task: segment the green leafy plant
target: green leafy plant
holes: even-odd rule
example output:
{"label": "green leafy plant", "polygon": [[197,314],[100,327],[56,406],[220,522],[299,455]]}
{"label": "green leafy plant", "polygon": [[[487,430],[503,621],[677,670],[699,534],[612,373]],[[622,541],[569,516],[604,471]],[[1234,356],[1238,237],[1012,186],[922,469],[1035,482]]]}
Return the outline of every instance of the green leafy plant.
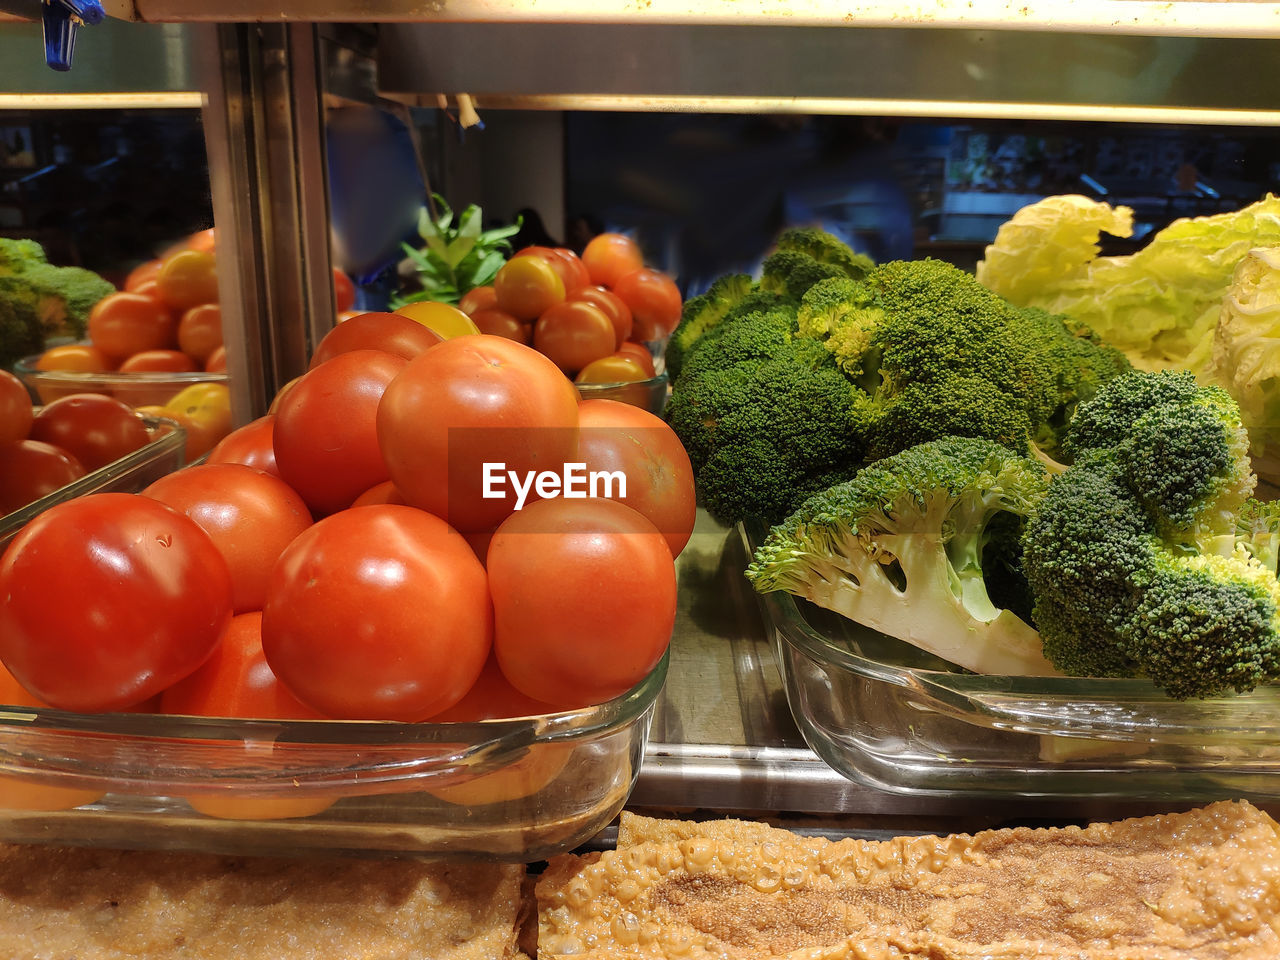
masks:
{"label": "green leafy plant", "polygon": [[433,193],[434,208],[424,206],[420,212],[418,231],[426,246],[419,249],[405,243],[402,247],[414,265],[420,289],[393,297],[392,309],[408,303],[430,300],[456,304],[464,294],[473,288],[489,284],[512,251],[508,238],[519,232],[520,222],[484,231],[482,209],[474,204],[467,206],[455,220],[453,211],[443,197]]}

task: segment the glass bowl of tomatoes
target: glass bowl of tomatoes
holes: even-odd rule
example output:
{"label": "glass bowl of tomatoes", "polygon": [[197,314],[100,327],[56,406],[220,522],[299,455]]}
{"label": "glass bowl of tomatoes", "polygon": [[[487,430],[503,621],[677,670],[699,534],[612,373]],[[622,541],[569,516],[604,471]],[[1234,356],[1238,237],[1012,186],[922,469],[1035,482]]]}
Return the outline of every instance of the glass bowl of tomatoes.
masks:
{"label": "glass bowl of tomatoes", "polygon": [[24,705],[20,693],[1,684],[0,749],[0,839],[17,842],[49,841],[91,846],[204,850],[230,854],[369,853],[529,862],[570,850],[593,836],[618,814],[636,781],[654,709],[667,672],[667,656],[633,689],[602,704],[557,713],[470,722],[418,722],[315,720],[235,720],[138,712],[85,714]]}
{"label": "glass bowl of tomatoes", "polygon": [[[184,465],[185,433],[175,420],[161,417],[141,416],[145,439],[140,446],[106,464],[84,472],[50,492],[35,497],[24,505],[0,516],[0,552],[28,522],[54,505],[88,494],[110,492],[137,492],[161,477],[178,469]],[[48,466],[36,464],[21,468],[27,473],[22,479],[35,492],[43,478],[34,474],[49,474]],[[4,477],[0,482],[8,492],[9,486]]]}

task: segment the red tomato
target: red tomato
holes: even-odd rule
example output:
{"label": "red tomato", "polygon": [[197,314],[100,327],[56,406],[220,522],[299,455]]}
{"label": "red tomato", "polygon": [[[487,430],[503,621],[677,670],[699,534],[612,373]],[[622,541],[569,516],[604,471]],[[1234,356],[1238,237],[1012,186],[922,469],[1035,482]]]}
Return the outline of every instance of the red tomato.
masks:
{"label": "red tomato", "polygon": [[180,350],[188,355],[199,365],[204,365],[216,349],[223,346],[223,336],[220,305],[211,303],[194,306],[183,313],[179,319],[176,336]]}
{"label": "red tomato", "polygon": [[152,259],[139,264],[130,271],[126,277],[123,287],[124,291],[134,292],[143,284],[154,281],[162,265],[163,261],[159,259]]}
{"label": "red tomato", "polygon": [[301,702],[280,682],[269,666],[263,652],[261,635],[262,611],[251,611],[239,614],[230,619],[211,656],[194,672],[166,689],[160,696],[160,709],[162,713],[195,716],[264,719],[324,719],[324,715]]}
{"label": "red tomato", "polygon": [[267,660],[278,677],[303,701],[334,718],[418,721],[455,705],[477,679],[491,648],[492,616],[484,570],[460,535],[438,518],[408,506],[378,505],[347,509],[317,522],[287,547],[273,572],[263,619],[263,645]]}
{"label": "red tomato", "polygon": [[406,359],[410,359],[441,341],[441,337],[428,327],[402,315],[382,312],[371,312],[354,316],[331,329],[317,345],[310,361],[311,369],[342,353],[360,349],[381,350]]}
{"label": "red tomato", "polygon": [[498,719],[509,719],[544,715],[555,711],[555,706],[533,699],[511,685],[501,670],[496,657],[490,655],[479,676],[463,698],[453,706],[431,717],[430,722],[434,723],[475,722]]}
{"label": "red tomato", "polygon": [[176,347],[176,322],[167,308],[152,298],[139,293],[119,292],[103,298],[91,309],[88,321],[88,335],[90,340],[110,361],[118,362],[135,353],[153,349],[168,349]]}
{"label": "red tomato", "polygon": [[86,712],[117,710],[148,699],[195,670],[211,654],[231,614],[231,580],[225,562],[206,532],[183,514],[153,499],[133,494],[90,494],[52,507],[23,528],[0,559],[0,594],[8,598],[0,608],[0,658],[24,687],[55,708]]}
{"label": "red tomato", "polygon": [[573,300],[584,300],[593,304],[605,312],[614,324],[616,336],[616,347],[626,342],[632,332],[633,320],[630,308],[615,294],[603,287],[592,285],[587,285],[576,290],[566,299]]}
{"label": "red tomato", "polygon": [[165,258],[155,278],[159,299],[175,311],[186,311],[194,306],[218,302],[218,291],[215,259],[212,252],[196,250],[182,250]]}
{"label": "red tomato", "polygon": [[206,372],[225,372],[227,368],[226,359],[226,351],[225,346],[219,346],[213,350],[205,362],[204,368]]}
{"label": "red tomato", "polygon": [[[238,718],[315,720],[324,717],[299,701],[278,680],[266,662],[261,643],[261,611],[253,611],[232,617],[211,657],[192,674],[167,689],[160,697],[160,711],[168,714]],[[287,797],[250,795],[238,792],[185,796],[193,808],[206,815],[232,819],[276,819],[316,815],[333,804],[335,798],[320,796]],[[246,747],[263,749],[263,744],[248,742]]]}
{"label": "red tomato", "polygon": [[27,439],[0,444],[0,517],[11,513],[52,493],[85,475],[85,469],[74,456],[59,447],[35,440]]}
{"label": "red tomato", "polygon": [[312,517],[301,497],[281,479],[241,464],[199,464],[161,477],[142,492],[183,512],[205,530],[226,560],[232,583],[232,607],[236,613],[262,609],[266,599],[267,582],[275,562],[288,544],[312,524]]}
{"label": "red tomato", "polygon": [[350,310],[354,307],[356,296],[355,286],[351,279],[343,270],[333,267],[335,312],[340,314]]}
{"label": "red tomato", "polygon": [[643,255],[635,241],[621,233],[602,233],[591,239],[585,247],[581,258],[587,269],[593,284],[611,287],[625,275],[644,266]]}
{"label": "red tomato", "polygon": [[481,333],[504,337],[527,345],[532,337],[531,324],[519,320],[513,316],[496,308],[486,308],[477,310],[470,315]]}
{"label": "red tomato", "polygon": [[474,288],[463,294],[457,306],[464,312],[471,316],[478,310],[496,308],[496,293],[491,284]]}
{"label": "red tomato", "polygon": [[616,346],[616,332],[613,324],[603,310],[589,302],[568,300],[553,306],[544,312],[534,325],[533,346],[549,358],[567,375],[572,376],[592,362],[613,352]]}
{"label": "red tomato", "polygon": [[327,515],[350,505],[356,497],[375,484],[390,478],[379,444],[379,432],[375,425],[380,401],[388,386],[408,362],[402,357],[379,350],[356,350],[338,355],[309,371],[285,394],[276,413],[273,444],[280,476],[301,495],[316,515]]}
{"label": "red tomato", "polygon": [[32,422],[34,414],[31,398],[25,385],[17,376],[5,370],[0,370],[0,443],[11,442],[27,438]]}
{"label": "red tomato", "polygon": [[482,334],[449,340],[409,362],[387,389],[377,415],[377,439],[392,479],[407,501],[449,521],[455,528],[465,531],[492,529],[515,508],[516,496],[509,483],[494,497],[484,497],[484,463],[502,463],[522,477],[535,470],[556,469],[576,453],[577,396],[575,388],[551,361],[533,349],[506,339]]}
{"label": "red tomato", "polygon": [[35,416],[30,433],[31,439],[54,445],[70,453],[86,471],[96,470],[144,446],[150,439],[145,425],[130,406],[114,398],[98,394],[75,394],[53,400]]}
{"label": "red tomato", "polygon": [[632,339],[639,341],[653,341],[667,337],[680,321],[682,309],[682,299],[678,288],[671,279],[659,271],[644,268],[623,276],[613,285],[613,292],[627,304],[633,315]]}
{"label": "red tomato", "polygon": [[674,431],[660,418],[631,404],[605,399],[584,400],[579,407],[581,433],[579,457],[589,471],[621,471],[627,478],[626,496],[612,497],[640,512],[663,534],[674,558],[682,551],[693,530],[696,508],[693,472],[689,456]]}
{"label": "red tomato", "polygon": [[39,357],[36,363],[36,369],[43,371],[94,372],[103,372],[113,369],[113,363],[104,352],[94,345],[78,343],[61,345],[46,349]]}
{"label": "red tomato", "polygon": [[656,376],[656,369],[653,356],[649,349],[642,344],[630,340],[618,346],[617,354],[634,359],[646,372],[648,377]]}
{"label": "red tomato", "polygon": [[152,372],[196,372],[200,369],[190,355],[180,350],[157,349],[143,351],[131,355],[119,364],[118,371],[123,373]]}
{"label": "red tomato", "polygon": [[530,321],[535,319],[551,306],[565,299],[564,281],[548,261],[538,256],[523,256],[511,259],[499,269],[494,279],[494,285],[497,307],[520,320]]}
{"label": "red tomato", "polygon": [[538,257],[547,262],[560,278],[566,294],[590,283],[590,277],[585,267],[572,251],[542,246],[528,246],[516,252],[513,259],[526,256]]}
{"label": "red tomato", "polygon": [[592,362],[582,369],[575,378],[575,383],[584,384],[607,384],[632,382],[648,379],[648,375],[642,366],[630,355],[615,353]]}
{"label": "red tomato", "polygon": [[276,463],[273,443],[275,415],[268,414],[232,431],[215,445],[206,459],[207,464],[230,463],[241,464],[279,478],[279,473]]}
{"label": "red tomato", "polygon": [[538,501],[513,514],[498,528],[488,549],[487,565],[494,610],[494,649],[504,674],[516,688],[535,699],[568,707],[598,704],[626,692],[654,668],[669,643],[675,615],[676,583],[673,558],[662,534],[641,513],[613,500],[559,498]]}
{"label": "red tomato", "polygon": [[388,480],[377,484],[367,490],[353,501],[352,506],[364,506],[382,504],[396,504],[405,505],[405,501],[392,481]]}

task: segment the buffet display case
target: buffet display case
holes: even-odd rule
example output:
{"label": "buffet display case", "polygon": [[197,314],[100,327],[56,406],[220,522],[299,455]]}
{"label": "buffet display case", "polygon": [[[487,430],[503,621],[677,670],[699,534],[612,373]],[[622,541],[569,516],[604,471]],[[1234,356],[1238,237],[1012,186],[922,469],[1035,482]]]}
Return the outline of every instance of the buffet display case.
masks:
{"label": "buffet display case", "polygon": [[[682,112],[1160,123],[1264,127],[1280,125],[1280,79],[1271,68],[1280,37],[1280,3],[1110,0],[1022,4],[989,0],[919,4],[788,2],[748,5],[732,0],[659,0],[641,5],[576,0],[514,4],[477,0],[441,5],[389,0],[354,5],[232,0],[200,7],[164,0],[111,0],[106,12],[122,20],[184,24],[202,90],[219,255],[233,409],[239,423],[261,415],[277,389],[305,369],[308,352],[334,322],[329,196],[325,160],[326,107],[370,101],[389,107],[456,105],[463,96],[477,110]],[[1123,685],[991,686],[907,660],[889,663],[877,638],[853,637],[785,600],[760,605],[741,575],[748,553],[738,534],[703,516],[680,566],[680,605],[664,690],[655,703],[631,703],[628,731],[611,750],[628,765],[566,834],[577,844],[602,825],[628,791],[634,806],[846,818],[844,823],[991,824],[1031,817],[1083,818],[1147,812],[1229,795],[1276,804],[1273,690],[1181,719]],[[192,828],[190,816],[156,817],[137,805],[125,811],[138,831],[177,824],[165,843],[218,846],[229,832]],[[49,828],[88,838],[91,820],[62,813],[0,817],[0,835],[29,839]],[[441,835],[420,850],[485,855],[484,845]],[[67,722],[54,716],[22,736],[68,739]],[[31,774],[20,748],[0,758],[0,774]],[[345,848],[379,848],[380,842],[359,826]],[[538,731],[521,730],[512,745],[525,749]],[[523,852],[542,856],[555,845],[539,841]]]}

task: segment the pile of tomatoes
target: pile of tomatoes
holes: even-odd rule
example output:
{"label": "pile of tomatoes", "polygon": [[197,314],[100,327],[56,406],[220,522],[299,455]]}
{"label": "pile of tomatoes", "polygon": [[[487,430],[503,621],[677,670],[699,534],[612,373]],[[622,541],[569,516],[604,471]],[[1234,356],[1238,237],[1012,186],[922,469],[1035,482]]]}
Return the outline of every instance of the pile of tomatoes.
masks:
{"label": "pile of tomatoes", "polygon": [[[509,339],[480,334],[443,340],[423,325],[396,314],[363,314],[340,323],[317,347],[309,370],[282,391],[268,414],[227,435],[202,463],[165,476],[139,494],[93,494],[53,507],[24,527],[0,558],[0,658],[29,702],[82,712],[133,710],[229,717],[466,721],[584,707],[621,695],[651,673],[666,650],[676,611],[675,559],[693,531],[694,493],[689,459],[669,426],[645,410],[608,400],[582,400],[561,370],[542,353]],[[557,497],[540,482],[523,496],[485,484],[486,465],[498,461],[511,477],[547,476],[579,462],[589,471],[623,473],[627,486],[580,498]]]}
{"label": "pile of tomatoes", "polygon": [[642,252],[634,240],[623,234],[605,233],[590,240],[580,258],[568,248],[530,247],[518,251],[496,274],[492,286],[478,287],[465,294],[459,305],[481,332],[505,337],[530,345],[551,359],[565,374],[580,383],[618,383],[648,379],[656,374],[649,345],[663,342],[680,319],[682,300],[678,287],[667,275],[645,266]]}
{"label": "pile of tomatoes", "polygon": [[145,446],[152,437],[142,418],[125,403],[105,395],[81,394],[62,397],[39,409],[33,407],[26,386],[14,375],[0,369],[0,516],[8,515]]}

